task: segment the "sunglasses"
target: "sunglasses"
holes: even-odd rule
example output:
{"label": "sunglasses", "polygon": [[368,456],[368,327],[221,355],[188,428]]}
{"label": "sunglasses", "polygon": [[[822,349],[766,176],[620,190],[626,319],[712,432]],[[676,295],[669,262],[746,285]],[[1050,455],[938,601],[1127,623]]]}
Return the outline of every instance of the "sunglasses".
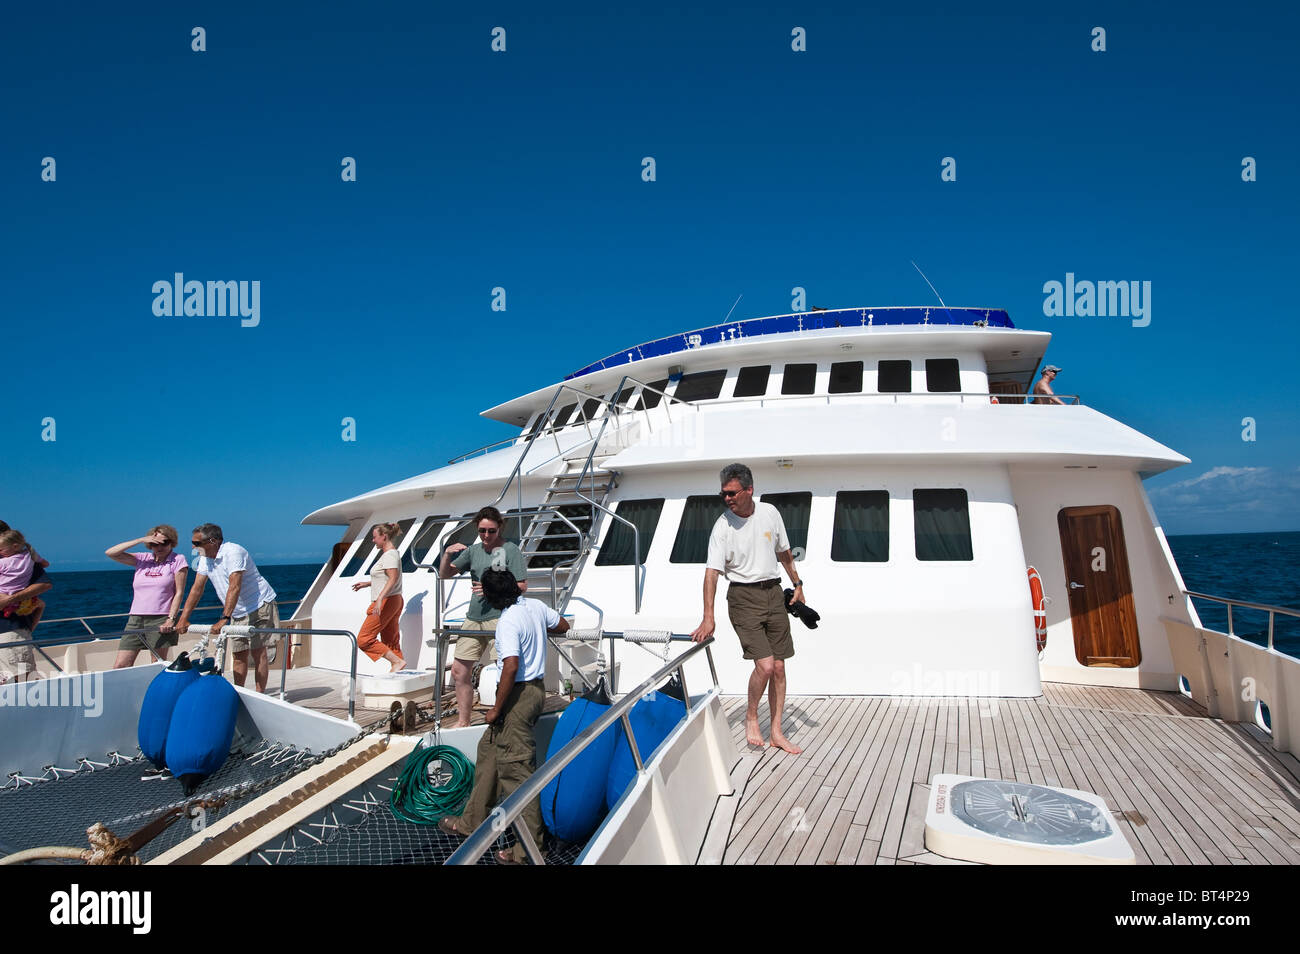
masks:
{"label": "sunglasses", "polygon": [[720,496],[725,499],[729,499],[741,493],[745,492],[744,489],[736,491],[725,491],[727,490],[720,491]]}
{"label": "sunglasses", "polygon": [[147,546],[152,547],[160,547],[172,545],[167,541],[159,543],[148,543]]}
{"label": "sunglasses", "polygon": [[499,528],[478,528],[478,532],[480,535],[487,536],[493,535],[499,533]]}
{"label": "sunglasses", "polygon": [[191,543],[193,547],[200,547],[204,546],[204,541],[201,540],[197,541],[192,540]]}

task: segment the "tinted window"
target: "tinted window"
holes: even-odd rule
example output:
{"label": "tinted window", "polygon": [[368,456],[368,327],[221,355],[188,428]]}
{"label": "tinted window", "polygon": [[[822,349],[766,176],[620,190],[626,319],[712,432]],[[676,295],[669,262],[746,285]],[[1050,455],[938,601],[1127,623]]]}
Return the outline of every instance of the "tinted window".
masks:
{"label": "tinted window", "polygon": [[598,566],[622,566],[645,563],[661,513],[664,499],[652,499],[619,501],[614,513],[634,524],[639,534],[639,560],[634,552],[636,538],[631,529],[619,521],[611,519],[610,527],[596,560]]}
{"label": "tinted window", "polygon": [[373,536],[372,536],[374,525],[372,525],[366,530],[359,547],[340,573],[340,577],[354,576],[360,572],[374,552]]}
{"label": "tinted window", "polygon": [[716,399],[720,394],[726,374],[725,368],[721,370],[700,372],[683,375],[673,396],[679,400],[686,401],[696,401]]}
{"label": "tinted window", "polygon": [[527,429],[523,435],[525,439],[532,437],[536,433],[540,430],[544,422],[545,414],[541,413],[536,416],[531,425]]}
{"label": "tinted window", "polygon": [[721,499],[717,494],[704,495],[694,495],[687,498],[678,531],[670,557],[670,562],[703,564],[707,561],[708,542],[714,523],[725,508]]}
{"label": "tinted window", "polygon": [[595,420],[603,406],[603,402],[597,398],[592,398],[584,402],[582,408],[582,414],[585,419],[589,421]]}
{"label": "tinted window", "polygon": [[625,406],[630,399],[635,390],[635,386],[629,386],[624,388],[620,391],[615,399],[615,403],[621,406]]}
{"label": "tinted window", "polygon": [[[528,559],[526,567],[533,568],[572,564],[575,560],[578,541],[574,528],[580,533],[586,533],[590,527],[592,508],[587,504],[567,504],[554,508],[568,519],[568,523],[562,519],[540,515],[538,519],[544,523],[546,533],[536,542],[535,555]],[[518,544],[519,536],[508,536],[511,541]],[[507,517],[508,524],[520,522]]]}
{"label": "tinted window", "polygon": [[815,393],[816,363],[785,364],[781,393],[785,395]]}
{"label": "tinted window", "polygon": [[888,491],[854,491],[837,493],[833,529],[831,557],[834,562],[887,562],[889,553]]}
{"label": "tinted window", "polygon": [[403,558],[403,572],[408,573],[417,571],[417,564],[425,564],[437,562],[429,556],[432,550],[434,558],[441,555],[433,550],[437,545],[441,534],[447,525],[445,516],[430,517],[423,525]]}
{"label": "tinted window", "polygon": [[832,363],[831,368],[828,392],[832,394],[847,393],[858,393],[862,391],[864,362],[860,361],[838,362]]}
{"label": "tinted window", "polygon": [[767,389],[770,375],[770,365],[741,368],[738,375],[733,397],[742,397],[761,396],[765,394]]}
{"label": "tinted window", "polygon": [[[395,543],[400,550],[406,536],[415,522],[415,517],[397,522],[401,532]],[[375,562],[378,560],[379,553],[375,550],[373,557],[366,566],[366,572],[368,573],[373,570]],[[402,562],[403,568],[403,572],[410,572],[404,569],[405,559],[403,558]]]}
{"label": "tinted window", "polygon": [[779,512],[786,530],[791,547],[795,552],[795,560],[802,560],[806,554],[808,531],[812,496],[811,492],[794,492],[792,493],[770,493],[761,495],[761,501],[773,505]]}
{"label": "tinted window", "polygon": [[662,379],[648,383],[651,390],[643,388],[641,394],[635,406],[635,410],[650,409],[657,407],[663,397],[663,393],[669,384],[668,379]]}
{"label": "tinted window", "polygon": [[913,491],[913,503],[916,558],[920,561],[971,561],[973,557],[970,530],[967,492],[963,489],[918,490]]}
{"label": "tinted window", "polygon": [[880,360],[878,364],[878,375],[877,390],[881,393],[908,393],[912,391],[911,380],[911,360]]}
{"label": "tinted window", "polygon": [[552,427],[556,429],[563,427],[575,411],[577,407],[576,403],[564,406],[556,413]]}
{"label": "tinted window", "polygon": [[957,359],[927,359],[925,363],[927,380],[927,389],[931,392],[961,392],[960,382],[959,363]]}

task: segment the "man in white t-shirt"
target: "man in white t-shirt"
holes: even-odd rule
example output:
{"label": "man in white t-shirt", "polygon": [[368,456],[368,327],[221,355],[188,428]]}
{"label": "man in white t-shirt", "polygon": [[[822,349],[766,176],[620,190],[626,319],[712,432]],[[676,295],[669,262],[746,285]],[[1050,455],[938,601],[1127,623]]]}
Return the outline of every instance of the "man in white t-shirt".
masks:
{"label": "man in white t-shirt", "polygon": [[710,534],[704,582],[704,617],[691,637],[698,643],[715,632],[714,606],[718,575],[725,574],[729,582],[727,597],[729,617],[747,659],[754,660],[754,670],[749,679],[746,733],[749,745],[766,745],[758,721],[758,706],[765,689],[769,697],[772,745],[796,756],[803,750],[786,739],[781,726],[786,688],[785,660],[794,654],[788,614],[776,562],[781,561],[794,587],[793,601],[803,601],[802,583],[795,570],[793,556],[781,516],[774,506],[753,500],[753,474],[746,465],[734,463],[721,470],[721,495],[729,511],[720,515]]}
{"label": "man in white t-shirt", "polygon": [[[273,629],[280,628],[275,591],[260,574],[248,551],[239,545],[224,541],[221,527],[206,522],[193,530],[191,544],[203,554],[195,559],[194,568],[196,576],[176,628],[181,635],[187,632],[191,614],[199,601],[209,577],[223,605],[222,617],[211,627],[211,635],[215,637],[226,623]],[[232,677],[237,686],[245,686],[251,649],[254,666],[256,691],[265,692],[269,673],[267,646],[278,637],[269,636],[232,637],[226,642],[232,653]]]}
{"label": "man in white t-shirt", "polygon": [[[479,741],[473,790],[462,816],[441,819],[441,830],[464,838],[486,819],[495,805],[506,799],[533,774],[537,765],[534,730],[545,701],[544,683],[547,633],[561,634],[569,630],[568,622],[541,601],[520,596],[517,578],[508,570],[485,569],[480,577],[483,601],[490,607],[502,611],[495,630],[496,651],[501,667],[495,703],[484,716],[489,728]],[[520,816],[540,849],[543,830],[539,800],[533,800]],[[497,852],[497,861],[503,864],[521,864],[527,857],[522,845],[517,843],[511,852]]]}

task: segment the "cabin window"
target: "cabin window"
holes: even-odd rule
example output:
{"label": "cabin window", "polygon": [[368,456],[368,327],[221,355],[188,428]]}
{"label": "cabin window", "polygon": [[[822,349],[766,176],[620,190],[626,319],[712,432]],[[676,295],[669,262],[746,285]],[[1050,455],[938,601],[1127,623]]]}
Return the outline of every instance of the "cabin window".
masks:
{"label": "cabin window", "polygon": [[366,531],[354,555],[339,573],[339,577],[349,577],[358,574],[366,564],[374,551],[373,536],[374,524]]}
{"label": "cabin window", "polygon": [[576,403],[564,406],[560,409],[555,416],[552,427],[557,430],[565,425],[573,414],[577,407]]}
{"label": "cabin window", "polygon": [[860,361],[836,362],[831,365],[828,393],[832,394],[851,393],[861,393],[863,385],[864,363]]}
{"label": "cabin window", "polygon": [[[400,532],[398,539],[394,542],[400,551],[404,540],[415,522],[415,518],[409,518],[409,519],[398,521]],[[371,572],[378,559],[379,555],[378,551],[375,551],[371,560],[367,563],[366,570],[367,573]],[[403,572],[407,572],[404,568]]]}
{"label": "cabin window", "polygon": [[538,414],[532,422],[531,427],[527,427],[522,436],[526,440],[533,437],[542,427],[545,417],[545,412]]}
{"label": "cabin window", "polygon": [[[377,557],[373,540],[373,530],[378,524],[370,526],[366,531],[364,539],[352,558],[340,573],[340,577],[353,576],[361,572],[363,568],[368,570],[373,557]],[[414,518],[398,523],[404,534],[414,522]]]}
{"label": "cabin window", "polygon": [[910,360],[882,360],[878,362],[877,375],[877,390],[881,393],[910,393],[912,389]]}
{"label": "cabin window", "polygon": [[[535,554],[528,559],[527,568],[549,568],[553,566],[572,564],[576,558],[574,551],[578,548],[578,539],[574,530],[584,534],[590,529],[592,510],[589,504],[565,504],[554,508],[568,520],[553,517],[545,525],[545,533],[536,543]],[[518,544],[519,536],[508,536],[511,541]],[[507,516],[508,523],[513,519]]]}
{"label": "cabin window", "polygon": [[887,562],[889,557],[889,496],[887,491],[844,491],[837,493],[832,537],[831,560],[839,562]]}
{"label": "cabin window", "polygon": [[[532,515],[521,516],[520,511],[516,509],[504,511],[504,525],[501,529],[501,535],[504,540],[518,545],[528,524],[532,519]],[[470,527],[472,535],[467,546],[481,539],[477,532],[477,524],[471,521]]]}
{"label": "cabin window", "polygon": [[694,495],[687,498],[678,530],[670,556],[670,562],[703,564],[707,561],[708,543],[713,526],[725,508],[722,499],[716,494]]}
{"label": "cabin window", "polygon": [[964,489],[918,489],[913,491],[914,526],[916,557],[918,561],[973,561],[967,493]]}
{"label": "cabin window", "polygon": [[603,401],[599,398],[591,398],[584,402],[582,406],[582,418],[588,421],[593,421],[603,406]]}
{"label": "cabin window", "polygon": [[796,560],[803,560],[806,554],[808,533],[812,496],[812,492],[792,492],[788,493],[766,493],[761,496],[761,501],[773,505],[780,515]]}
{"label": "cabin window", "polygon": [[733,396],[738,398],[745,397],[763,396],[766,392],[770,375],[770,365],[754,366],[740,368]]}
{"label": "cabin window", "polygon": [[925,363],[927,380],[927,389],[931,392],[961,392],[959,363],[957,359],[927,359]]}
{"label": "cabin window", "polygon": [[444,515],[427,518],[403,557],[402,567],[404,573],[412,573],[418,570],[417,564],[436,563],[436,559],[430,559],[430,554],[440,558],[440,552],[434,552],[438,544],[440,536],[447,524],[447,519]]}
{"label": "cabin window", "polygon": [[712,371],[696,372],[683,375],[673,396],[678,400],[690,402],[715,399],[719,397],[726,375],[726,369]]}
{"label": "cabin window", "polygon": [[615,403],[621,407],[627,405],[635,390],[635,386],[629,386],[622,389],[615,398]]}
{"label": "cabin window", "polygon": [[669,382],[667,378],[650,382],[648,388],[642,388],[641,395],[636,403],[635,410],[648,410],[657,407],[663,397],[663,393],[666,389]]}
{"label": "cabin window", "polygon": [[599,566],[626,566],[636,564],[645,564],[664,503],[664,498],[619,501],[614,511],[617,515],[629,521],[636,527],[639,537],[639,554],[635,546],[637,538],[629,527],[616,520],[610,520],[611,525],[595,562]]}
{"label": "cabin window", "polygon": [[813,363],[785,364],[781,393],[785,395],[813,394],[815,390],[817,364]]}

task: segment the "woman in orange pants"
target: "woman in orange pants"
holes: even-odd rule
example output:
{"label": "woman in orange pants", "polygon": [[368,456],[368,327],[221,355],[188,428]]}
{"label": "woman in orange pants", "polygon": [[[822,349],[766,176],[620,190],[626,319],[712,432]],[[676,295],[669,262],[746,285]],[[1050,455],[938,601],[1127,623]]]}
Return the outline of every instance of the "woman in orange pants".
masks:
{"label": "woman in orange pants", "polygon": [[400,634],[399,623],[404,603],[401,593],[401,566],[395,543],[401,532],[397,523],[377,524],[372,530],[372,541],[381,554],[371,567],[370,579],[353,584],[354,591],[371,586],[374,597],[367,610],[365,619],[358,635],[358,648],[373,660],[384,659],[390,663],[392,673],[402,669],[405,663],[400,648]]}

